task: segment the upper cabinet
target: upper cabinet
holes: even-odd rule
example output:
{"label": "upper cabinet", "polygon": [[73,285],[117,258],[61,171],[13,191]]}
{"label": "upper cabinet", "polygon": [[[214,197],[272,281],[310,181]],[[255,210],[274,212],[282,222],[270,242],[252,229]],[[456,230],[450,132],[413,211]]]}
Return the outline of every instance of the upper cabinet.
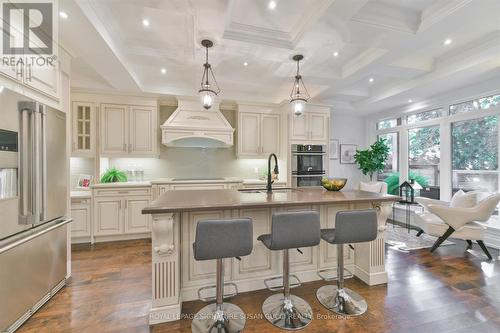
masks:
{"label": "upper cabinet", "polygon": [[72,122],[72,156],[79,157],[92,157],[95,153],[95,140],[96,136],[95,129],[95,115],[96,111],[93,103],[81,102],[73,102],[72,107],[72,112],[71,116]]}
{"label": "upper cabinet", "polygon": [[281,127],[281,119],[280,115],[276,113],[260,112],[245,112],[238,112],[238,157],[251,158],[266,158],[271,153],[276,153],[278,156],[280,151]]}
{"label": "upper cabinet", "polygon": [[301,116],[290,116],[290,139],[291,143],[300,143],[304,144],[309,143],[326,143],[329,138],[329,114],[320,112],[307,112]]}
{"label": "upper cabinet", "polygon": [[100,153],[104,156],[152,156],[157,155],[157,108],[150,106],[118,105],[119,104],[101,104],[100,113]]}

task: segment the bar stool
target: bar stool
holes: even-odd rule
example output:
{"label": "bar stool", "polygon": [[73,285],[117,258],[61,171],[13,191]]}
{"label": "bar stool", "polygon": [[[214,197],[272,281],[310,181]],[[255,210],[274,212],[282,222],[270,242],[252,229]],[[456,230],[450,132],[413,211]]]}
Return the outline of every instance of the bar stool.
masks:
{"label": "bar stool", "polygon": [[192,322],[191,328],[193,333],[210,333],[219,332],[232,333],[241,332],[245,325],[245,315],[239,307],[233,304],[224,302],[224,272],[223,259],[227,258],[244,256],[248,255],[252,252],[253,244],[253,231],[252,220],[249,218],[241,218],[237,219],[202,220],[197,223],[195,241],[193,244],[194,260],[211,260],[216,259],[217,264],[216,277],[216,292],[215,303],[210,304],[201,309],[195,316]]}
{"label": "bar stool", "polygon": [[312,319],[312,310],[310,305],[304,300],[290,293],[289,253],[289,249],[315,246],[319,244],[320,240],[320,221],[319,214],[314,211],[300,211],[298,212],[283,212],[273,213],[272,218],[272,226],[271,234],[260,235],[258,238],[270,251],[283,250],[283,294],[276,294],[269,297],[264,302],[262,308],[263,313],[268,321],[280,328],[290,330],[295,330],[303,328],[309,324]]}
{"label": "bar stool", "polygon": [[317,290],[317,298],[322,305],[331,311],[341,315],[355,316],[363,314],[367,309],[367,304],[363,297],[351,290],[344,287],[344,244],[367,242],[374,240],[377,236],[377,214],[375,209],[367,210],[341,211],[336,214],[335,229],[321,229],[321,238],[330,244],[337,244],[337,286],[331,285],[327,285],[322,287]]}

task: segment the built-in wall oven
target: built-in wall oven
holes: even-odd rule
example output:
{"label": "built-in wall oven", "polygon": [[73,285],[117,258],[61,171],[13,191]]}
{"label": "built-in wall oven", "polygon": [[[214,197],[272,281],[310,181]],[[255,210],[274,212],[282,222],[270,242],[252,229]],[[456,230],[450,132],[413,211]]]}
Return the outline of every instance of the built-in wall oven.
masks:
{"label": "built-in wall oven", "polygon": [[326,173],[326,145],[293,144],[291,150],[292,162],[292,184],[294,187],[321,186],[321,181]]}

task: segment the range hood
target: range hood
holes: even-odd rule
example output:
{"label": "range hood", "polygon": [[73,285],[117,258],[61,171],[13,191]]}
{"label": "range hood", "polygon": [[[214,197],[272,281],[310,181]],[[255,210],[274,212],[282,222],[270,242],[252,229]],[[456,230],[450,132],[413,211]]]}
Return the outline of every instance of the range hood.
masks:
{"label": "range hood", "polygon": [[175,111],[165,122],[161,127],[162,133],[162,143],[167,146],[174,147],[191,147],[214,148],[221,148],[233,146],[234,134],[234,130],[219,110],[219,103],[215,103],[210,110],[206,110],[196,101],[179,99],[178,103],[178,107]]}

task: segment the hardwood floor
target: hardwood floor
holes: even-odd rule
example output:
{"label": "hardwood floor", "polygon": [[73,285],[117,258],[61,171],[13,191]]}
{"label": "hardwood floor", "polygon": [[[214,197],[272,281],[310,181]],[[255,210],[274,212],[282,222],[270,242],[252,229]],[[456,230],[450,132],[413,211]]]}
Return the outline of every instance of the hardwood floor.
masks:
{"label": "hardwood floor", "polygon": [[[300,332],[399,332],[500,332],[500,261],[487,262],[477,243],[473,249],[474,255],[465,251],[466,244],[457,241],[457,245],[440,247],[434,255],[423,249],[409,254],[387,249],[388,285],[370,287],[355,279],[346,280],[346,286],[353,289],[366,298],[369,308],[365,315],[355,318],[341,319],[324,309],[315,298],[315,292],[324,282],[307,283],[292,292],[308,301],[313,309],[315,318],[311,324]],[[190,319],[148,327],[148,314],[150,306],[151,280],[151,244],[149,239],[123,242],[103,243],[93,246],[74,246],[73,251],[73,280],[19,329],[19,333],[32,332],[190,332]],[[260,317],[262,302],[272,293],[266,290],[244,293],[229,301],[240,306],[249,316]],[[245,332],[284,332],[275,328],[264,319],[248,319]],[[206,304],[196,301],[186,303],[183,308],[183,314],[195,313]],[[498,251],[492,250],[494,258],[498,257]]]}

